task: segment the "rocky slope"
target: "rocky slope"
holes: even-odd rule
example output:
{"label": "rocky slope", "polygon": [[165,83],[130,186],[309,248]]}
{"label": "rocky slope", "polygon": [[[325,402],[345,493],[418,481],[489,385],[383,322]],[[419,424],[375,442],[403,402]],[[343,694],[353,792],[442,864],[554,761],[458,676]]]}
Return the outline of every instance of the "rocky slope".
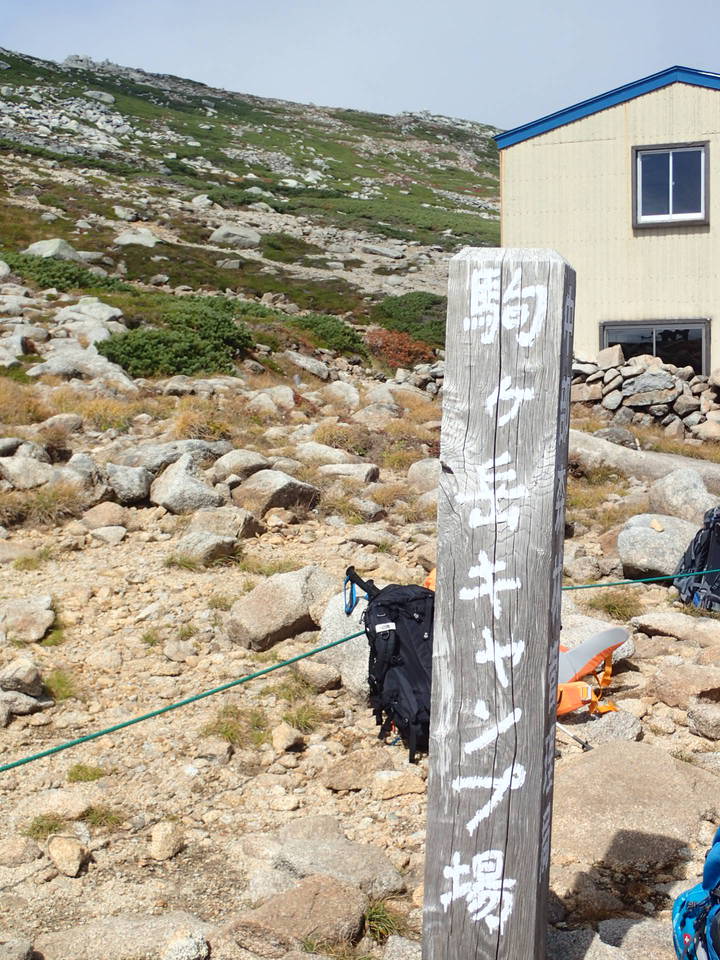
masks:
{"label": "rocky slope", "polygon": [[[435,563],[435,513],[443,365],[438,323],[447,257],[459,239],[482,240],[492,211],[475,207],[476,234],[412,218],[452,186],[444,152],[477,184],[488,131],[429,118],[372,118],[228,94],[185,81],[75,60],[61,67],[1,52],[0,107],[8,142],[0,155],[4,233],[0,262],[0,737],[2,761],[16,759],[229,682],[358,630],[360,610],[346,619],[338,596],[347,564],[381,581],[418,582]],[[427,760],[411,767],[401,744],[380,744],[365,702],[366,645],[360,637],[324,655],[0,775],[0,957],[56,960],[323,958],[419,958]],[[694,881],[718,821],[720,619],[691,616],[663,583],[565,593],[562,640],[571,645],[615,622],[632,635],[618,655],[611,694],[618,712],[567,718],[570,728],[595,745],[587,755],[559,734],[549,957],[672,960],[668,918],[673,895]],[[720,490],[717,446],[695,433],[694,411],[714,424],[717,386],[641,358],[625,363],[576,366],[577,433],[573,431],[565,567],[569,584],[669,574]],[[436,172],[444,186],[395,184],[396,138]],[[618,375],[623,415],[587,409]],[[641,418],[676,416],[684,432],[658,438]],[[358,175],[331,163],[333,143],[368,165]],[[369,204],[364,226],[345,224],[350,201]],[[637,381],[667,393],[638,402]],[[375,189],[403,224],[373,207]],[[270,197],[247,191],[252,173]],[[227,207],[232,179],[245,180]]]}

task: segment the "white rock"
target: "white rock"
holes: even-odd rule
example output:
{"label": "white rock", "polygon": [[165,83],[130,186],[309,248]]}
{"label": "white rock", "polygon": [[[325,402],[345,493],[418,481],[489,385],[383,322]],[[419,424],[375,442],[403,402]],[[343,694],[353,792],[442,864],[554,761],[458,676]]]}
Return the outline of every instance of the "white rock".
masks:
{"label": "white rock", "polygon": [[153,483],[150,492],[151,502],[164,507],[172,513],[189,513],[198,509],[221,505],[224,501],[221,494],[207,485],[200,479],[190,454],[184,454],[174,463],[167,467]]}
{"label": "white rock", "polygon": [[7,481],[17,490],[23,490],[32,489],[51,482],[56,474],[52,465],[27,456],[14,456],[12,457],[0,457],[0,476]]}
{"label": "white rock", "polygon": [[107,105],[111,105],[115,103],[115,97],[108,92],[96,90],[86,90],[83,94],[87,97]]}
{"label": "white rock", "polygon": [[114,240],[115,244],[119,246],[139,245],[152,248],[161,241],[149,228],[141,227],[141,228],[126,230],[119,234]]}
{"label": "white rock", "polygon": [[261,235],[254,229],[233,224],[225,223],[216,229],[209,238],[211,243],[227,245],[237,249],[248,249],[256,247],[261,243]]}
{"label": "white rock", "polygon": [[79,254],[71,245],[61,238],[54,238],[35,242],[23,251],[23,253],[43,258],[53,258],[81,262],[82,259]]}

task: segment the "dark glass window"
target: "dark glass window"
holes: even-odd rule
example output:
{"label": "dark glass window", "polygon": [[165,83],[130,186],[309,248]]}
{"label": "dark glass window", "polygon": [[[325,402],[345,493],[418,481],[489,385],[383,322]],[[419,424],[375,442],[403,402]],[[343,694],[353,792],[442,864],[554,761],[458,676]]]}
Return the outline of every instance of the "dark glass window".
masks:
{"label": "dark glass window", "polygon": [[705,373],[705,362],[708,332],[707,325],[702,323],[684,324],[665,322],[661,324],[606,324],[603,328],[603,347],[621,345],[626,360],[636,356],[648,354],[660,357],[663,361],[680,367],[691,366],[697,374]]}
{"label": "dark glass window", "polygon": [[636,208],[637,224],[646,224],[681,221],[694,221],[706,218],[705,201],[706,150],[704,146],[660,149],[641,149],[637,150]]}
{"label": "dark glass window", "polygon": [[678,214],[688,214],[702,212],[702,152],[698,150],[673,151],[672,162],[673,173],[672,192],[672,212]]}
{"label": "dark glass window", "polygon": [[670,154],[666,153],[645,153],[640,155],[641,169],[641,216],[666,215],[670,213],[670,192],[669,188],[670,176]]}

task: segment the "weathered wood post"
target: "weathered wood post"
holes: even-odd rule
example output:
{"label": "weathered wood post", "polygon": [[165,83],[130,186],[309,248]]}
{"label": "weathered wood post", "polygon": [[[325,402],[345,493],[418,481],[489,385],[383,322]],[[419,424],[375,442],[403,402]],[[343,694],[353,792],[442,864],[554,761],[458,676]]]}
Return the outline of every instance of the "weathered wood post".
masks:
{"label": "weathered wood post", "polygon": [[451,260],[441,445],[437,589],[435,623],[423,951],[423,960],[540,960],[544,957],[555,738],[555,721],[575,273],[559,255],[547,250],[465,249]]}

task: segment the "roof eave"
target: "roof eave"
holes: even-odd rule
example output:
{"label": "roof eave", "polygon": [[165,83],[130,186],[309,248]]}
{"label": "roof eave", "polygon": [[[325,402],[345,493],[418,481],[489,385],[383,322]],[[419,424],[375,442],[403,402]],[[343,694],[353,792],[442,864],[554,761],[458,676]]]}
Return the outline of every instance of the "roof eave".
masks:
{"label": "roof eave", "polygon": [[496,142],[500,150],[591,115],[600,111],[677,82],[714,89],[720,89],[720,74],[697,70],[679,66],[675,66],[576,104],[495,136]]}

